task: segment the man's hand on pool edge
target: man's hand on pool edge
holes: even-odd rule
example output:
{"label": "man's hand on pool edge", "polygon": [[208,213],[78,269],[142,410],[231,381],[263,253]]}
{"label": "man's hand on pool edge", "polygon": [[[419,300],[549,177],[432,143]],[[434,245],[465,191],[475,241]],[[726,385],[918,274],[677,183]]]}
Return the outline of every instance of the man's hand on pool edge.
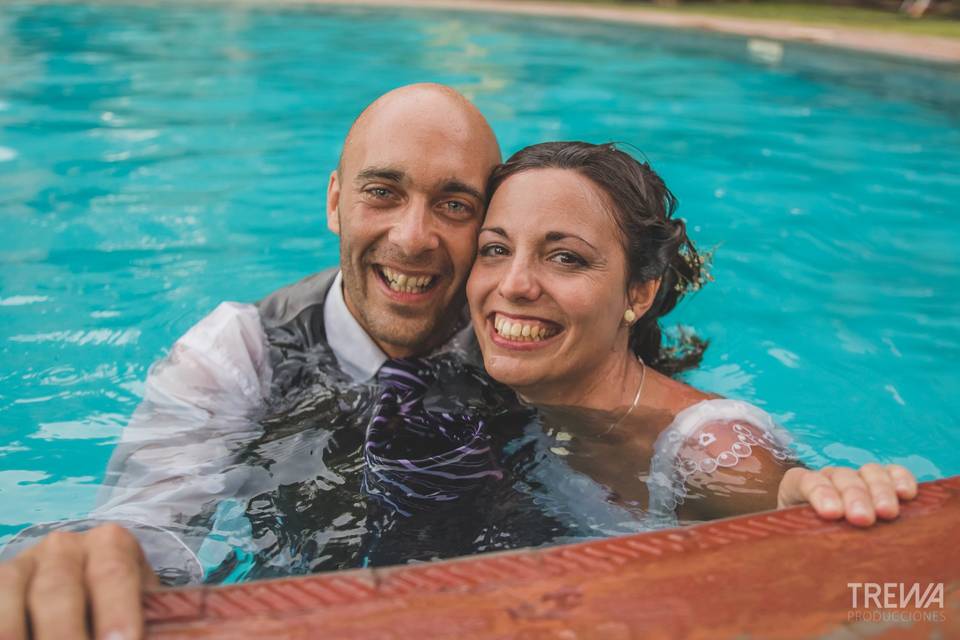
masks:
{"label": "man's hand on pool edge", "polygon": [[92,637],[97,640],[140,640],[144,634],[142,596],[144,589],[159,585],[158,579],[146,561],[138,542],[130,532],[116,524],[107,524],[83,533],[53,532],[32,548],[0,566],[0,640],[41,640],[84,639]]}
{"label": "man's hand on pool edge", "polygon": [[788,470],[780,482],[778,494],[778,508],[809,503],[820,517],[831,520],[844,518],[853,525],[863,527],[873,526],[877,519],[891,520],[899,516],[899,500],[911,500],[917,495],[917,483],[912,473],[901,465],[881,465],[871,463],[858,468],[830,467],[818,470],[811,470],[799,467]]}

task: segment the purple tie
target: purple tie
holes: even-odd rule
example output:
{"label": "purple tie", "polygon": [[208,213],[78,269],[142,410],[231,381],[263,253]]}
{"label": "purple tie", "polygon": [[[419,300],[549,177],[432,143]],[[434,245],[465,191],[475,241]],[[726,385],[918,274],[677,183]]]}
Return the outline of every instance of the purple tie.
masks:
{"label": "purple tie", "polygon": [[388,360],[377,373],[378,401],[366,432],[364,486],[366,493],[405,516],[454,503],[459,499],[472,494],[492,479],[501,479],[503,474],[496,466],[484,420],[465,412],[461,414],[426,411],[423,400],[429,386],[437,378],[428,361],[417,358]]}

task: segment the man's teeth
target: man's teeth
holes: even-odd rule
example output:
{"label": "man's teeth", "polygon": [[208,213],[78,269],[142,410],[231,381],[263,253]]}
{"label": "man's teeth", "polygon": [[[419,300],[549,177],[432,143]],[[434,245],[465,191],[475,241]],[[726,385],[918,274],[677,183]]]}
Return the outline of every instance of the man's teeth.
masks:
{"label": "man's teeth", "polygon": [[518,341],[540,341],[551,337],[557,333],[556,329],[537,323],[524,322],[516,320],[512,320],[502,316],[497,315],[495,318],[495,329],[500,336],[509,340]]}
{"label": "man's teeth", "polygon": [[381,271],[387,280],[390,288],[395,291],[409,293],[420,293],[427,289],[433,281],[434,276],[410,276],[386,267],[381,267]]}

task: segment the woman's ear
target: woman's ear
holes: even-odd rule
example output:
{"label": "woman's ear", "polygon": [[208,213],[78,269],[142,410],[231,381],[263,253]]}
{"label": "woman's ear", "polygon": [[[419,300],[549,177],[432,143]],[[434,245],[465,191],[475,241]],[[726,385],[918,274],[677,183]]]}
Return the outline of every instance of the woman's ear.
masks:
{"label": "woman's ear", "polygon": [[631,285],[629,292],[629,307],[634,313],[636,318],[640,318],[649,310],[653,303],[660,288],[661,279],[655,279]]}

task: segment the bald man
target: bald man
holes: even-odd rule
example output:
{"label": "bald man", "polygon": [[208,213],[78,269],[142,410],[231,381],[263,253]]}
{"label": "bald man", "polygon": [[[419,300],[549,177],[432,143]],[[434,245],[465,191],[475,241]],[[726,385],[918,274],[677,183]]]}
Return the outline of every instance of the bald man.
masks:
{"label": "bald man", "polygon": [[[205,541],[193,528],[193,516],[238,489],[264,480],[222,472],[241,445],[259,436],[260,425],[250,418],[279,394],[295,395],[296,389],[322,376],[328,389],[370,380],[388,359],[455,351],[467,358],[474,352],[473,335],[465,312],[464,285],[475,254],[478,230],[484,216],[486,179],[501,157],[496,139],[486,120],[470,102],[449,87],[422,83],[392,90],[365,109],[348,133],[338,167],[330,174],[326,206],[328,226],[340,238],[340,265],[275,292],[255,305],[224,303],[185,334],[148,376],[145,394],[111,460],[100,504],[88,520],[36,526],[14,538],[4,551],[0,574],[0,638],[27,638],[28,620],[35,639],[85,638],[88,621],[96,639],[142,638],[141,590],[164,581],[168,583],[200,582],[206,576],[198,556]],[[276,474],[292,473],[299,463],[293,458],[269,473],[276,487]]]}

